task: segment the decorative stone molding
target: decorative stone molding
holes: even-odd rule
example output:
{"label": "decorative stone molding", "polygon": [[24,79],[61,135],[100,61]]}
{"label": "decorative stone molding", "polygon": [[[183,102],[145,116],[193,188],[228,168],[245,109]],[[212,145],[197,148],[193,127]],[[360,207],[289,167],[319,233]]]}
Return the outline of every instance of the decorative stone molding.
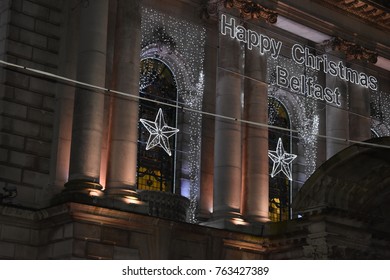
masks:
{"label": "decorative stone molding", "polygon": [[186,218],[189,205],[189,200],[186,198],[179,195],[174,194],[165,192],[144,190],[139,192],[139,196],[141,201],[147,202],[149,206],[149,215],[157,217],[165,218],[177,221],[186,221]]}
{"label": "decorative stone molding", "polygon": [[16,187],[4,187],[2,192],[0,192],[0,203],[8,204],[12,204],[13,202],[13,200],[17,195],[18,194],[17,189]]}
{"label": "decorative stone molding", "polygon": [[347,41],[338,37],[336,37],[331,39],[324,42],[323,47],[327,50],[338,51],[344,53],[347,60],[357,60],[371,63],[375,64],[377,61],[378,53],[367,49],[355,43]]}
{"label": "decorative stone molding", "polygon": [[240,12],[240,17],[244,19],[262,19],[268,22],[268,23],[275,24],[277,21],[278,14],[276,12],[250,0],[205,0],[203,4],[203,13],[207,18],[217,16],[219,10],[221,6],[228,9],[236,9]]}
{"label": "decorative stone molding", "polygon": [[103,194],[102,189],[104,188],[97,182],[79,179],[77,180],[73,180],[66,183],[65,184],[65,188],[64,192],[68,192],[73,193],[78,192],[93,197],[101,197]]}
{"label": "decorative stone molding", "polygon": [[[390,14],[388,11],[388,9],[379,3],[378,4],[374,1],[360,0],[317,0],[317,2],[321,2],[321,4],[326,4],[330,6],[336,7],[344,11],[352,14],[360,18],[373,24],[378,25],[385,29],[390,30],[390,24],[389,26],[390,18]],[[376,1],[377,2],[381,1]]]}

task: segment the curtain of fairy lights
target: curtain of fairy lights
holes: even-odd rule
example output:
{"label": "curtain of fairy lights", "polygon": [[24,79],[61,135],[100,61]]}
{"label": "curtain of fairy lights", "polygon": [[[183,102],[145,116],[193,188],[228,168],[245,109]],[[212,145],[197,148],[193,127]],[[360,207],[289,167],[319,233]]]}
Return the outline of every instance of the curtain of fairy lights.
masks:
{"label": "curtain of fairy lights", "polygon": [[371,121],[371,125],[372,129],[377,135],[381,137],[390,135],[390,94],[383,91],[375,92],[370,90],[370,101]]}
{"label": "curtain of fairy lights", "polygon": [[[172,71],[176,78],[179,100],[179,105],[198,111],[202,110],[202,102],[204,87],[204,75],[203,71],[205,38],[205,28],[173,17],[148,8],[142,8],[142,21],[141,25],[142,35],[142,58],[152,58],[159,59],[167,65]],[[180,188],[182,195],[190,199],[190,204],[188,216],[189,222],[196,222],[195,216],[199,192],[200,174],[201,128],[202,115],[194,111],[188,111],[186,110],[182,120],[183,124],[186,128],[182,133],[181,160]],[[142,82],[146,82],[153,78],[153,73],[144,73],[147,77],[143,77],[141,83],[140,87],[143,87]]]}
{"label": "curtain of fairy lights", "polygon": [[294,135],[299,138],[299,143],[303,149],[303,155],[299,153],[299,157],[303,156],[304,170],[305,178],[301,178],[300,180],[305,180],[316,170],[317,150],[317,136],[319,129],[319,118],[316,100],[278,88],[275,84],[275,70],[277,65],[281,66],[289,71],[290,75],[298,76],[303,74],[312,77],[314,82],[316,82],[317,78],[314,71],[311,71],[305,67],[292,62],[291,60],[285,57],[280,57],[276,60],[272,59],[268,59],[268,67],[267,71],[268,75],[268,80],[270,85],[268,96],[276,98],[284,104],[289,114],[291,120],[292,128],[298,131],[298,135]]}

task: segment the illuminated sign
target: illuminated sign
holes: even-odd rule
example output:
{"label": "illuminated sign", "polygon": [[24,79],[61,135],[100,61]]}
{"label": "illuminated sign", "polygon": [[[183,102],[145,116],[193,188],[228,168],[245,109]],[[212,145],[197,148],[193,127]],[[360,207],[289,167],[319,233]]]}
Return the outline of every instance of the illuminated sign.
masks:
{"label": "illuminated sign", "polygon": [[[310,49],[299,44],[294,44],[291,49],[291,58],[296,64],[305,66],[317,71],[321,71],[332,76],[337,77],[345,81],[353,83],[375,91],[379,88],[377,78],[355,70],[345,66],[342,61],[338,62],[330,60],[326,54],[316,55],[310,52]],[[247,49],[252,50],[257,49],[260,55],[268,54],[274,59],[278,59],[282,48],[282,41],[280,41],[237,24],[235,18],[221,14],[220,31],[223,35],[228,35],[232,38],[246,44]],[[339,106],[341,105],[340,98],[340,91],[337,87],[333,89],[315,83],[313,78],[305,75],[296,76],[292,75],[287,69],[281,66],[276,66],[276,85],[283,88],[289,89],[293,92],[332,104]]]}
{"label": "illuminated sign", "polygon": [[257,33],[257,32],[236,24],[236,19],[232,18],[227,19],[226,15],[222,14],[221,17],[221,34],[225,35],[229,34],[231,38],[236,39],[241,42],[246,43],[248,49],[251,50],[255,47],[259,47],[259,53],[261,54],[270,53],[272,58],[277,59],[280,53],[282,45],[282,42],[274,39],[262,34]]}
{"label": "illuminated sign", "polygon": [[273,162],[273,166],[271,174],[270,174],[272,178],[276,176],[278,173],[282,172],[287,176],[290,181],[292,181],[292,162],[297,156],[298,155],[287,153],[285,152],[281,138],[279,138],[278,141],[277,146],[275,151],[268,151],[268,155],[269,157]]}

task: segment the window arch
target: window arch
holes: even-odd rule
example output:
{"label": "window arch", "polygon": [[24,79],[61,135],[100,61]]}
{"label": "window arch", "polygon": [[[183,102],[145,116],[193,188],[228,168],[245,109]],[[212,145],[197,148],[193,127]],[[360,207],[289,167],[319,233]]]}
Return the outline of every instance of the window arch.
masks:
{"label": "window arch", "polygon": [[[275,222],[278,221],[288,220],[290,216],[291,192],[291,184],[288,178],[283,173],[279,173],[274,177],[269,177],[269,216],[270,220]],[[289,115],[286,108],[280,101],[273,97],[269,97],[268,102],[268,123],[273,126],[290,129],[291,127]],[[277,129],[269,128],[269,150],[275,150],[279,138],[281,138],[286,152],[290,152],[291,148],[292,140],[291,132]],[[273,162],[270,160],[269,164],[270,172],[271,173]]]}
{"label": "window arch", "polygon": [[[153,58],[141,59],[140,80],[140,89],[139,118],[150,120],[155,120],[159,108],[162,109],[165,121],[168,126],[177,127],[177,108],[165,104],[172,104],[176,106],[178,97],[176,80],[170,68],[163,61]],[[161,147],[155,147],[146,151],[146,145],[150,134],[143,125],[139,124],[138,149],[137,176],[137,183],[138,189],[169,192],[173,192],[174,184],[175,147],[175,142],[176,136],[169,137],[169,144],[172,151],[172,156],[168,155]]]}

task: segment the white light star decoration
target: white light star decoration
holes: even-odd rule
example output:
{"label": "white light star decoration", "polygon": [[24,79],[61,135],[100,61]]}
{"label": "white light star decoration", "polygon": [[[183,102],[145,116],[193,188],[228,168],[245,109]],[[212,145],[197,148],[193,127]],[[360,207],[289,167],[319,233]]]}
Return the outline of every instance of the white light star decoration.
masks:
{"label": "white light star decoration", "polygon": [[169,138],[179,132],[179,129],[168,126],[165,121],[161,107],[158,111],[155,121],[146,120],[141,118],[140,121],[148,131],[150,135],[147,142],[146,150],[152,149],[153,147],[158,146],[164,149],[166,153],[170,156],[172,155],[169,144]]}
{"label": "white light star decoration", "polygon": [[270,174],[272,178],[276,176],[278,173],[282,172],[287,176],[290,181],[292,181],[292,170],[291,166],[292,162],[297,156],[298,155],[287,153],[285,152],[281,138],[279,138],[278,141],[277,146],[275,151],[268,151],[268,155],[269,157],[273,162],[273,166],[271,174]]}

